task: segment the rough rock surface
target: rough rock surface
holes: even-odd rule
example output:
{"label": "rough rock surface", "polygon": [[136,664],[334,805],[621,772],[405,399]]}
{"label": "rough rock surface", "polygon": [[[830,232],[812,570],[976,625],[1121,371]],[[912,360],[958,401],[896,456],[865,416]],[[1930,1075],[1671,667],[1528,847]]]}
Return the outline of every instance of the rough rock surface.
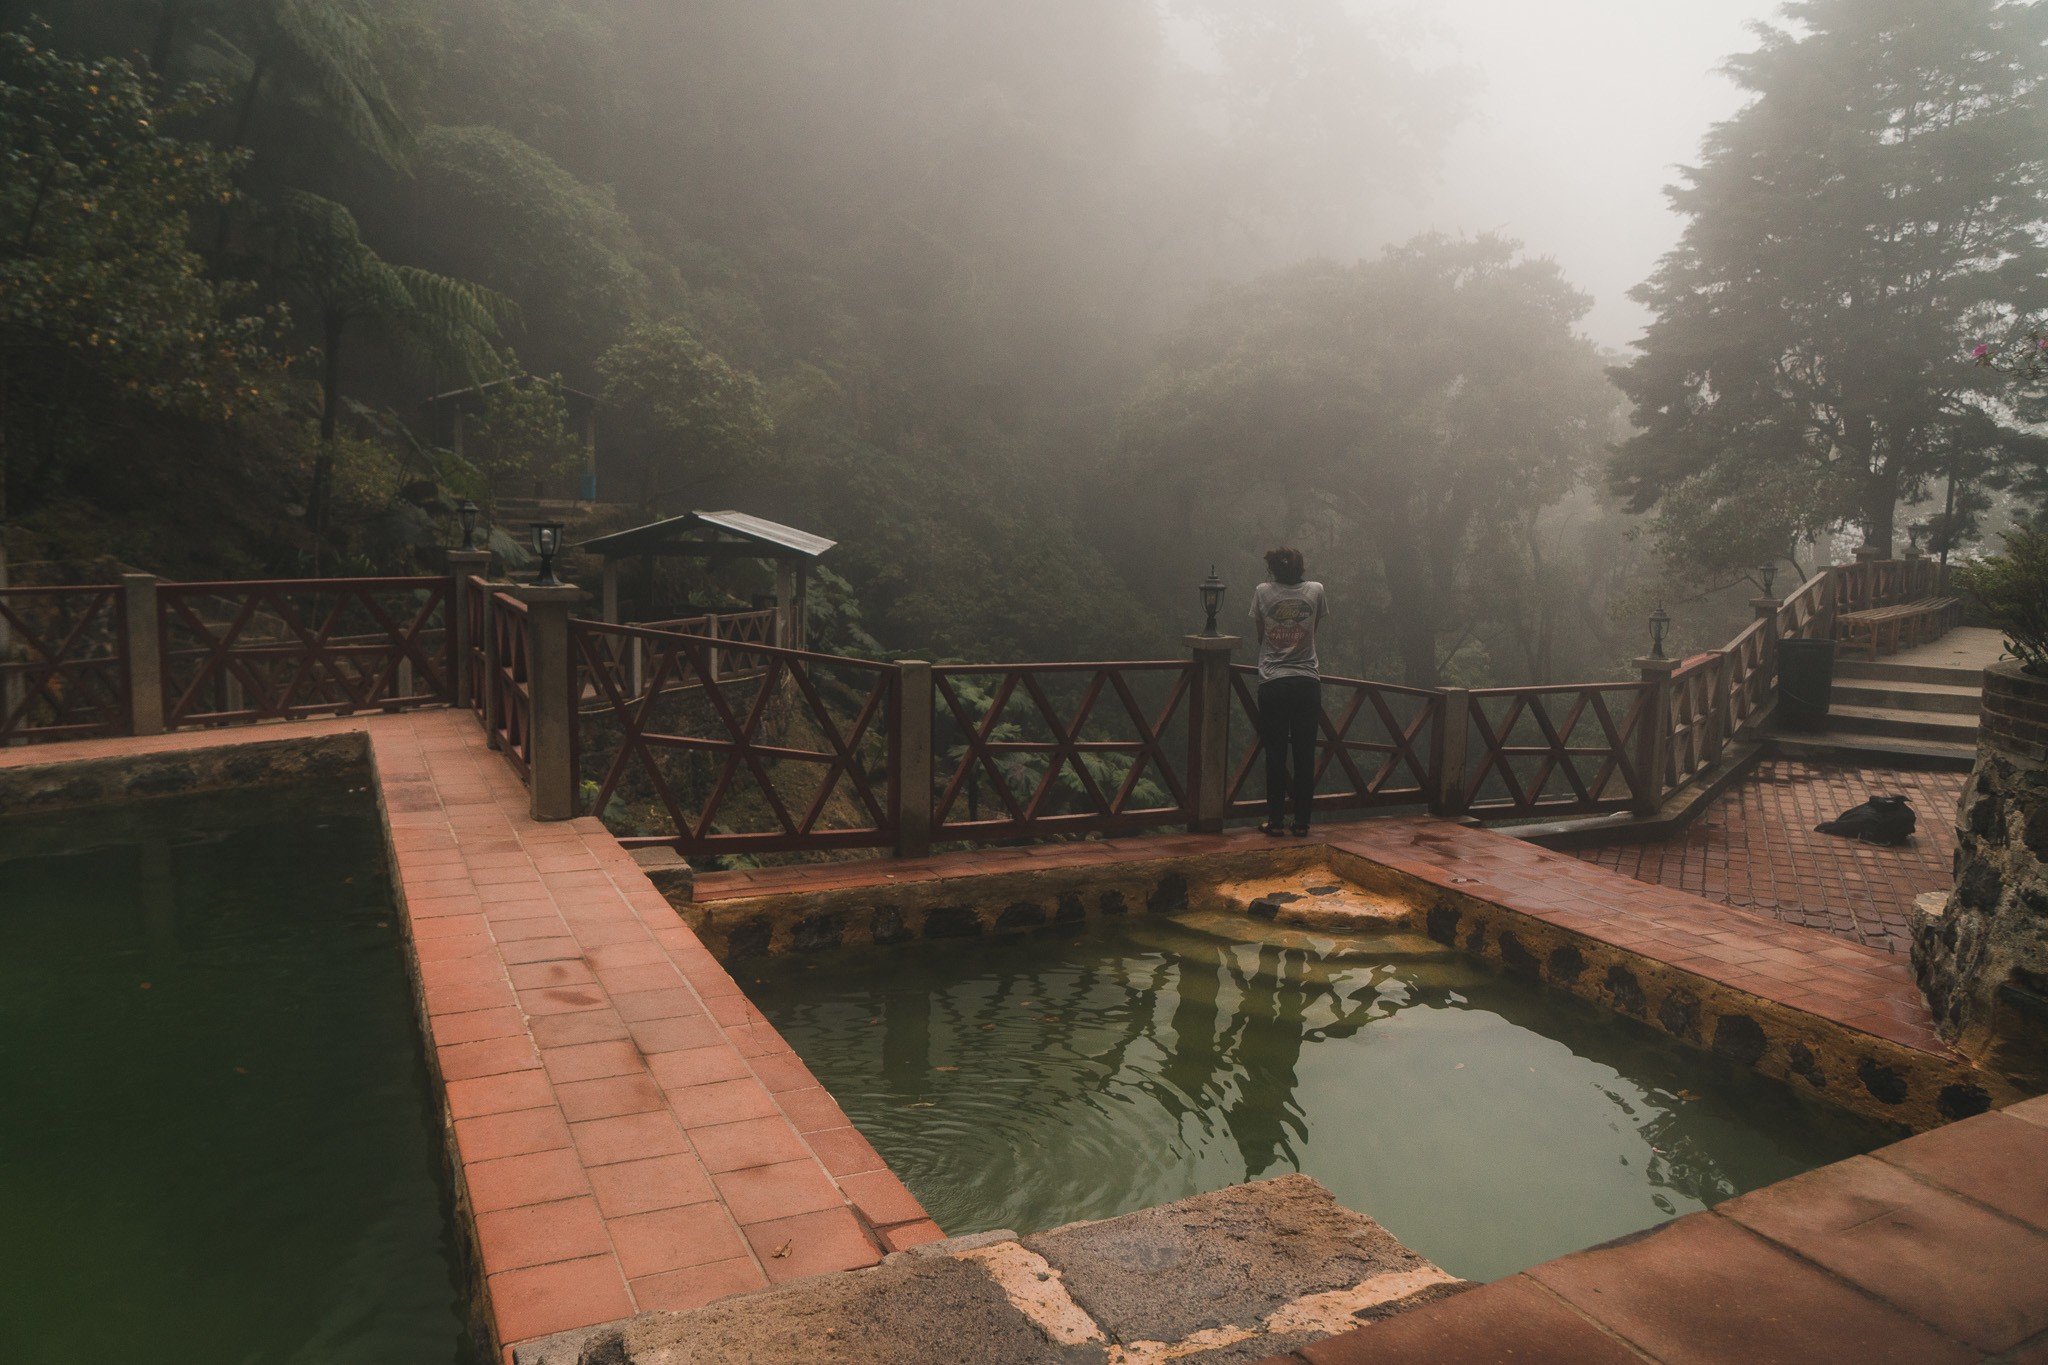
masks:
{"label": "rough rock surface", "polygon": [[[2018,725],[2014,721],[2001,730],[1986,725],[1977,762],[1958,809],[1955,887],[1940,910],[1921,914],[1916,922],[1912,955],[1916,973],[1943,1034],[1973,1058],[2036,1089],[2048,1086],[2048,761],[2032,741],[2022,743],[2005,733]],[[2006,681],[2007,706],[2034,705],[2048,718],[2048,680],[2029,679],[2014,670]]]}
{"label": "rough rock surface", "polygon": [[1363,1216],[1345,1209],[1315,1180],[1299,1175],[1249,1184],[1108,1220],[1076,1224],[1022,1239],[1005,1232],[961,1238],[894,1255],[874,1269],[821,1276],[682,1313],[655,1313],[522,1345],[515,1350],[515,1365],[748,1365],[763,1361],[801,1360],[839,1365],[952,1365],[966,1360],[1036,1365],[1152,1360],[1234,1365],[1288,1351],[1465,1287]]}

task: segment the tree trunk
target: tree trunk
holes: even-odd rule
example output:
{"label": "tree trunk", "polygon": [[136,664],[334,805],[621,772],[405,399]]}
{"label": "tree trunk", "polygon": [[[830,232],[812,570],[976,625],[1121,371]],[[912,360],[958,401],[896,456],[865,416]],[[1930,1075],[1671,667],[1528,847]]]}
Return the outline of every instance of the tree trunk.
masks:
{"label": "tree trunk", "polygon": [[325,320],[322,362],[323,404],[312,480],[307,500],[306,519],[314,538],[314,571],[318,573],[322,550],[334,460],[333,446],[338,430],[341,349],[345,326],[345,319],[331,315]]}
{"label": "tree trunk", "polygon": [[161,84],[167,84],[169,67],[177,31],[187,7],[187,0],[162,0],[157,23],[150,47],[149,61],[151,70]]}
{"label": "tree trunk", "polygon": [[1883,558],[1894,558],[1895,515],[1898,498],[1898,479],[1888,469],[1873,474],[1869,484],[1864,518],[1865,544],[1875,546],[1884,551]]}
{"label": "tree trunk", "polygon": [[[241,150],[245,145],[259,103],[266,72],[265,59],[259,55],[255,60],[239,105],[231,139],[226,150],[232,152]],[[217,265],[224,261],[234,225],[234,200],[221,204],[212,258]],[[235,179],[239,185],[239,173]]]}

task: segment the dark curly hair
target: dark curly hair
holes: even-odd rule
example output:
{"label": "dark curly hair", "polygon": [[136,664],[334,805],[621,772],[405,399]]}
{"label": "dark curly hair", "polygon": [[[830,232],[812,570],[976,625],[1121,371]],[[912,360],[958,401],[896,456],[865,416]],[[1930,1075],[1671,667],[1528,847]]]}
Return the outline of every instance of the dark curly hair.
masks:
{"label": "dark curly hair", "polygon": [[1282,547],[1267,551],[1263,557],[1274,582],[1284,586],[1296,585],[1302,582],[1304,573],[1304,557],[1298,549]]}

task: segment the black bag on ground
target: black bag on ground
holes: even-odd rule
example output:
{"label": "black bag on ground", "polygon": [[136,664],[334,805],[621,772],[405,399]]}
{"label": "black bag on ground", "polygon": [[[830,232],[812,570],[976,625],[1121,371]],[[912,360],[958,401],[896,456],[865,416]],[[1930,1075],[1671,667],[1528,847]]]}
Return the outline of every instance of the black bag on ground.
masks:
{"label": "black bag on ground", "polygon": [[1911,839],[1917,827],[1917,817],[1904,795],[1874,796],[1862,804],[1816,826],[1816,832],[1857,839],[1868,843],[1900,845]]}

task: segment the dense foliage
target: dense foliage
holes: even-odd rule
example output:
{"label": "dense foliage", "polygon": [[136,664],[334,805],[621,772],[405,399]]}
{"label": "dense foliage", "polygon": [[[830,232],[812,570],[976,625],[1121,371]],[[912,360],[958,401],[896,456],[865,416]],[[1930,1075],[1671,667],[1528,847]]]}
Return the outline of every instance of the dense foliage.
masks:
{"label": "dense foliage", "polygon": [[2048,677],[2048,530],[2020,527],[2004,535],[2005,552],[1958,568],[1955,580],[2007,635],[2007,647],[2029,672]]}
{"label": "dense foliage", "polygon": [[[1702,160],[1669,195],[1688,223],[1682,242],[1636,295],[1657,312],[1638,359],[1615,372],[1642,430],[1623,446],[1614,477],[1638,509],[1657,508],[1668,550],[1681,562],[1715,571],[1785,556],[1796,541],[1849,521],[1877,546],[1893,546],[1895,509],[1929,491],[2022,479],[2048,456],[2048,444],[2012,412],[2002,377],[1970,361],[1976,337],[2048,308],[2048,8],[1999,0],[1804,0],[1785,6],[1790,28],[1765,30],[1760,48],[1731,62],[1729,70],[1757,98],[1707,137]],[[1939,543],[1958,541],[1969,527],[1938,525]]]}

